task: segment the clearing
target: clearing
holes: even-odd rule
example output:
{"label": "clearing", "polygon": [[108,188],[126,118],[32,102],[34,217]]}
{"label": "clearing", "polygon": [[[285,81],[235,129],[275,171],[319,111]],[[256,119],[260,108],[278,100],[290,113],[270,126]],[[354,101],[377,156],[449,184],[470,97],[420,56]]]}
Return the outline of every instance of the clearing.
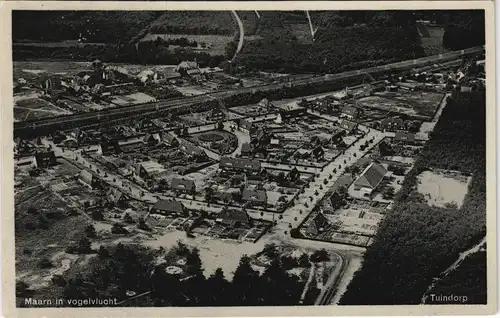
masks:
{"label": "clearing", "polygon": [[440,207],[443,207],[447,204],[456,204],[459,209],[463,202],[463,200],[468,190],[468,185],[472,177],[467,177],[457,173],[452,176],[448,176],[443,173],[435,171],[425,171],[418,176],[418,192],[424,195],[428,204]]}

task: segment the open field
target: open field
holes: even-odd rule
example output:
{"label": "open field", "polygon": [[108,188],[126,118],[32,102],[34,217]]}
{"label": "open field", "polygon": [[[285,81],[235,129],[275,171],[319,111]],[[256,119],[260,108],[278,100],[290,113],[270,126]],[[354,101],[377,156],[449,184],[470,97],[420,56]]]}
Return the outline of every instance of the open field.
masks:
{"label": "open field", "polygon": [[459,208],[461,207],[468,190],[468,186],[472,178],[463,176],[458,173],[458,176],[454,177],[442,172],[425,171],[418,176],[418,192],[423,194],[429,205],[443,207],[447,204],[454,204]]}
{"label": "open field", "polygon": [[[201,35],[179,34],[153,34],[149,33],[140,41],[155,41],[158,37],[164,39],[164,40],[185,38],[191,41],[195,41],[198,43],[198,47],[189,48],[197,52],[205,52],[211,55],[224,55],[226,45],[233,40],[233,36],[227,35]],[[204,48],[200,47],[201,43],[205,43],[206,47]],[[175,46],[172,45],[172,50]]]}
{"label": "open field", "polygon": [[49,102],[39,98],[34,98],[30,99],[23,99],[17,101],[14,107],[14,116],[15,120],[23,121],[31,119],[36,119],[56,116],[66,114],[71,114],[71,112],[60,108]]}
{"label": "open field", "polygon": [[428,34],[428,36],[422,36],[421,38],[423,47],[426,55],[432,55],[444,53],[450,51],[443,47],[443,41],[444,29],[440,27],[426,27]]}

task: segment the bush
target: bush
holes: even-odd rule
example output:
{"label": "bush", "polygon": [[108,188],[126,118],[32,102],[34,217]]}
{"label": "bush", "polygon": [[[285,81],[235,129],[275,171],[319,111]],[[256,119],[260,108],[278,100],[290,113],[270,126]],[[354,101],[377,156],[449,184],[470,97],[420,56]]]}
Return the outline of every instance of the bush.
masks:
{"label": "bush", "polygon": [[53,266],[53,265],[51,261],[47,258],[43,258],[39,261],[38,266],[43,269],[54,267]]}
{"label": "bush", "polygon": [[313,253],[310,258],[312,262],[325,262],[330,260],[330,258],[327,251],[324,249],[320,249],[322,250],[318,250]]}

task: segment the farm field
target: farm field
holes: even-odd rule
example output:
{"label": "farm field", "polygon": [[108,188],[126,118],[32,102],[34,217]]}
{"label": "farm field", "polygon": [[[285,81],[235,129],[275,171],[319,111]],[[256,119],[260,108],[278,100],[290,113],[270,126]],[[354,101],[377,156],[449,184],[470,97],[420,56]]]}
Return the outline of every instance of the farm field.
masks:
{"label": "farm field", "polygon": [[68,114],[71,114],[71,112],[60,108],[49,102],[39,98],[33,98],[31,99],[25,99],[19,100],[15,103],[14,108],[14,119],[17,121],[23,121],[33,119],[37,119],[50,117]]}
{"label": "farm field", "polygon": [[427,36],[421,36],[422,45],[426,55],[434,55],[448,52],[449,50],[443,47],[443,41],[444,29],[440,27],[425,27],[428,33]]}

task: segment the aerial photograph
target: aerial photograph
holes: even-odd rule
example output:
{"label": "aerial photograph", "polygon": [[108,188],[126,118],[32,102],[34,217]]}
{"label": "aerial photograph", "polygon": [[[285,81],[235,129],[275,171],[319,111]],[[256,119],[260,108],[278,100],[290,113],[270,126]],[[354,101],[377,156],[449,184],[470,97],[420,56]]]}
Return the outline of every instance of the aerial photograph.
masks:
{"label": "aerial photograph", "polygon": [[38,11],[16,10],[12,11],[14,201],[15,249],[15,294],[17,307],[178,307],[487,304],[486,245],[486,89],[485,10],[299,11]]}

